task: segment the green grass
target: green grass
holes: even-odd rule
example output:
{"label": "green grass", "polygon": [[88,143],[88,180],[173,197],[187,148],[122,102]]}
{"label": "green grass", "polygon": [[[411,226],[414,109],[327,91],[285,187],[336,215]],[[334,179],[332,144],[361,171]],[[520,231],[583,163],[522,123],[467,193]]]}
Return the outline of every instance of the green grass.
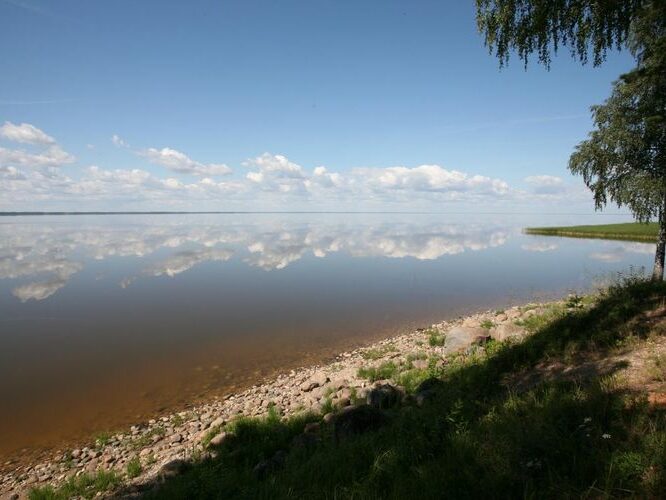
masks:
{"label": "green grass", "polygon": [[480,325],[482,328],[490,330],[491,329],[495,326],[494,322],[493,322],[489,320],[485,320],[481,322]]}
{"label": "green grass", "polygon": [[428,342],[431,347],[442,346],[445,344],[445,335],[438,330],[434,329],[429,329],[425,332],[428,334]]}
{"label": "green grass", "polygon": [[398,349],[394,345],[389,344],[376,348],[368,349],[361,352],[362,358],[368,360],[377,360],[383,358],[387,354],[391,352],[396,352]]}
{"label": "green grass", "polygon": [[562,227],[539,227],[527,228],[523,231],[528,234],[552,236],[561,236],[587,238],[595,238],[619,240],[642,241],[656,241],[659,226],[657,222],[644,224],[635,222],[636,223],[628,223],[597,225],[566,226]]}
{"label": "green grass", "polygon": [[372,382],[379,380],[392,379],[396,376],[399,371],[399,367],[394,362],[391,361],[382,363],[379,367],[363,367],[359,369],[357,374],[361,378],[365,378]]}
{"label": "green grass", "polygon": [[[421,408],[407,405],[390,413],[389,422],[381,429],[338,442],[332,439],[330,426],[323,426],[320,441],[312,447],[291,446],[291,440],[302,431],[306,422],[319,418],[310,414],[289,418],[241,419],[232,425],[236,438],[221,446],[216,457],[203,459],[181,475],[166,481],[159,490],[148,493],[147,498],[316,498],[540,498],[621,497],[658,498],[666,491],[666,415],[649,409],[644,396],[624,390],[621,376],[615,372],[592,375],[586,380],[542,382],[521,391],[510,390],[500,381],[528,370],[537,370],[542,362],[577,353],[609,351],[650,334],[648,327],[638,319],[643,312],[662,304],[666,296],[666,284],[635,281],[609,289],[592,306],[550,315],[524,342],[491,343],[480,353],[452,358],[440,369],[399,372],[398,366],[386,364],[366,374],[375,377],[414,377],[405,387],[411,392],[421,377],[435,375],[442,381],[433,400]],[[279,449],[287,453],[284,465],[259,478],[252,472],[257,462],[271,458]]]}
{"label": "green grass", "polygon": [[142,471],[142,466],[139,457],[135,456],[128,461],[126,465],[126,471],[127,475],[130,479],[136,477],[140,475]]}
{"label": "green grass", "polygon": [[63,485],[58,488],[48,487],[36,488],[30,491],[29,496],[30,500],[67,500],[73,498],[82,498],[89,499],[95,497],[97,494],[109,491],[121,484],[121,479],[116,473],[109,471],[101,471],[94,474],[90,474],[86,473],[68,480]]}

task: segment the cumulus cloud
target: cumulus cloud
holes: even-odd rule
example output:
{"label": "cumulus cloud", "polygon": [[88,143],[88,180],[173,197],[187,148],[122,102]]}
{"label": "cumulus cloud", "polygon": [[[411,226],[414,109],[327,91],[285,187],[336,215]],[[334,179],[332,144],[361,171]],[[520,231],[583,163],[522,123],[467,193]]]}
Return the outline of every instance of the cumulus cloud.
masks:
{"label": "cumulus cloud", "polygon": [[50,136],[35,126],[27,123],[22,123],[17,125],[7,121],[0,128],[0,137],[13,142],[28,144],[50,145],[55,144],[56,141]]}
{"label": "cumulus cloud", "polygon": [[75,157],[63,150],[53,138],[34,126],[26,123],[18,125],[6,121],[0,129],[0,137],[9,141],[34,146],[29,150],[0,147],[0,169],[8,173],[9,169],[24,168],[48,168],[57,167],[75,162]]}
{"label": "cumulus cloud", "polygon": [[479,175],[471,175],[455,170],[449,170],[437,165],[422,165],[411,168],[400,166],[394,167],[357,169],[356,173],[364,177],[367,183],[375,189],[408,190],[419,192],[471,192],[501,195],[506,194],[509,190],[508,184],[501,180]]}
{"label": "cumulus cloud", "polygon": [[231,173],[232,169],[224,164],[203,164],[193,160],[183,153],[171,148],[166,147],[161,149],[150,148],[140,151],[139,154],[151,162],[165,167],[170,170],[180,173],[201,176],[214,176],[227,175]]}

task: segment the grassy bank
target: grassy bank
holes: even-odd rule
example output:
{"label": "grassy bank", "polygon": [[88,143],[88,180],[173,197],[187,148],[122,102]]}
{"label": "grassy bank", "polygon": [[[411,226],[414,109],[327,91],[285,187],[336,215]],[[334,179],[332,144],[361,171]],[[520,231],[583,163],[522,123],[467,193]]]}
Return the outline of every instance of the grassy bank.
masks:
{"label": "grassy bank", "polygon": [[621,223],[619,224],[593,225],[555,227],[541,227],[527,228],[523,231],[527,234],[589,238],[595,238],[636,241],[647,242],[656,241],[658,230],[658,223],[652,223],[645,224],[639,223]]}
{"label": "grassy bank", "polygon": [[[612,287],[595,299],[575,300],[542,311],[522,323],[533,333],[523,341],[490,342],[483,348],[454,357],[442,366],[430,362],[426,368],[387,369],[380,375],[411,390],[428,378],[435,395],[420,407],[409,401],[386,411],[386,420],[378,429],[335,440],[333,425],[323,424],[312,439],[302,440],[304,425],[322,418],[311,413],[283,420],[274,412],[261,419],[239,419],[226,425],[232,438],[215,449],[214,457],[203,457],[142,495],[148,498],[472,498],[660,497],[666,489],[666,415],[663,408],[650,403],[651,391],[666,391],[666,359],[656,347],[666,345],[666,283],[633,282]],[[648,352],[640,371],[628,372],[629,358],[636,352]],[[64,498],[59,490],[34,490],[31,498]],[[257,469],[257,464],[277,456],[282,457],[269,468]],[[368,370],[367,377],[374,378],[376,374]]]}

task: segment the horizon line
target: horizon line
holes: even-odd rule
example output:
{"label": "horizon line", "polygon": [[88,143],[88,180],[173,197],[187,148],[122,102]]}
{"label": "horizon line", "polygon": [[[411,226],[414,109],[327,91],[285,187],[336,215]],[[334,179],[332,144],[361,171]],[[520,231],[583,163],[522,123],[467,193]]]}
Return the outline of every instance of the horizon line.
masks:
{"label": "horizon line", "polygon": [[480,211],[476,212],[459,211],[447,212],[407,211],[245,211],[241,210],[235,211],[173,211],[157,210],[155,211],[0,211],[0,216],[35,216],[58,215],[169,215],[224,214],[228,215],[239,214],[378,214],[433,215],[463,214],[476,215],[502,215],[506,214],[517,215],[595,215],[604,216],[625,215],[629,216],[632,214],[624,213],[615,214],[596,212],[545,212],[541,213],[531,212],[497,212],[493,211],[487,212]]}

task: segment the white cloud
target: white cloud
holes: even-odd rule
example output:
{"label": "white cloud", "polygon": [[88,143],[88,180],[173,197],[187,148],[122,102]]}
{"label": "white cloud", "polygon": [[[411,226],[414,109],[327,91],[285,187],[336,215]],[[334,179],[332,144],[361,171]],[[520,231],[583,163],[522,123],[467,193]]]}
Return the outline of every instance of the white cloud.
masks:
{"label": "white cloud", "polygon": [[510,188],[506,182],[479,175],[471,175],[455,170],[448,170],[438,165],[423,165],[411,168],[401,166],[384,168],[374,168],[358,169],[357,173],[365,177],[368,184],[375,188],[429,192],[467,192],[490,193],[499,195],[506,194]]}
{"label": "white cloud", "polygon": [[72,163],[76,158],[65,151],[49,136],[41,130],[27,123],[16,125],[10,122],[6,122],[0,129],[0,136],[10,141],[32,145],[32,151],[21,149],[13,149],[0,147],[0,170],[8,173],[10,169],[25,168],[39,168],[46,169]]}
{"label": "white cloud", "polygon": [[153,163],[166,167],[166,168],[179,173],[190,174],[201,176],[214,176],[227,175],[232,172],[231,168],[224,164],[203,164],[193,160],[183,153],[171,148],[166,147],[161,149],[150,148],[140,151],[139,154]]}
{"label": "white cloud", "polygon": [[55,140],[44,132],[31,124],[23,123],[17,125],[7,121],[0,128],[0,137],[10,141],[27,144],[50,145],[55,144]]}
{"label": "white cloud", "polygon": [[124,148],[129,148],[129,144],[126,141],[116,134],[113,134],[111,138],[112,143],[117,147]]}

